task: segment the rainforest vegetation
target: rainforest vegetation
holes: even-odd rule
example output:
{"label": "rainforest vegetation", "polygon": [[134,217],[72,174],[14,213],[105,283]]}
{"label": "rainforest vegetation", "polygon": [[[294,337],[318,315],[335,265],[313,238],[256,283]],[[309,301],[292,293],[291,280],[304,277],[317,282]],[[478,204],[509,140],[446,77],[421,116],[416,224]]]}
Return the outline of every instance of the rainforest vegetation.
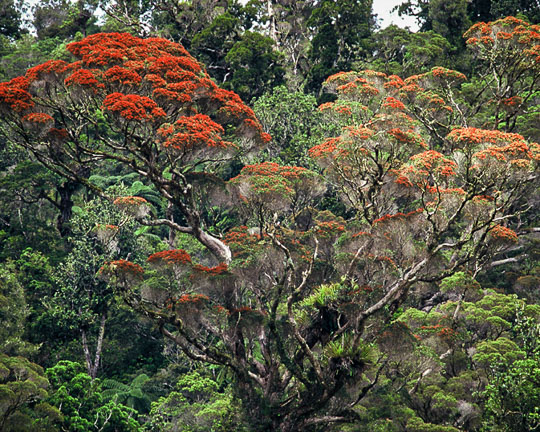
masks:
{"label": "rainforest vegetation", "polygon": [[540,432],[540,230],[538,226],[540,139],[540,9],[535,0],[408,0],[395,7],[396,13],[416,20],[417,30],[380,25],[370,0],[78,0],[0,1],[0,431],[139,432],[148,431],[223,432],[319,432]]}

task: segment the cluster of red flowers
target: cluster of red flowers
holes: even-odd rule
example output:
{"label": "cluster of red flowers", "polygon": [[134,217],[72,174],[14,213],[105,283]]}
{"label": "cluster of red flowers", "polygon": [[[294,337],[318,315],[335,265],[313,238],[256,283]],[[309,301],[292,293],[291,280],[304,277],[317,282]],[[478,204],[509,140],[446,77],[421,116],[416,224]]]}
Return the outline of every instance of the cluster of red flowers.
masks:
{"label": "cluster of red flowers", "polygon": [[[385,73],[369,70],[365,70],[358,72],[340,72],[329,77],[322,85],[330,91],[335,91],[339,93],[350,97],[371,98],[379,94],[381,85],[386,87],[386,81],[391,82],[398,82],[395,76],[387,77]],[[324,105],[321,109],[326,109]]]}
{"label": "cluster of red flowers", "polygon": [[146,120],[154,120],[154,119],[167,116],[163,109],[159,107],[155,101],[147,97],[134,94],[124,94],[117,92],[107,95],[103,102],[103,108],[110,111],[118,114],[122,117],[128,120],[135,120],[139,121]]}
{"label": "cluster of red flowers", "polygon": [[516,141],[518,140],[507,143],[509,144],[502,146],[490,146],[485,149],[475,153],[473,156],[481,160],[485,160],[488,158],[493,158],[499,161],[505,162],[512,158],[512,162],[518,162],[517,166],[528,167],[530,160],[534,159],[534,155],[530,148],[525,141]]}
{"label": "cluster of red flowers", "polygon": [[369,108],[359,103],[354,103],[354,105],[351,104],[350,101],[339,101],[335,103],[333,102],[328,102],[320,105],[318,110],[324,113],[331,113],[345,116],[346,117],[350,117],[353,113],[353,107],[356,112],[357,110],[365,111]]}
{"label": "cluster of red flowers", "polygon": [[169,309],[173,309],[173,307],[191,306],[191,307],[195,306],[199,306],[204,303],[209,301],[209,297],[203,294],[185,294],[177,298],[172,298],[168,299],[165,303],[165,308]]}
{"label": "cluster of red flowers", "polygon": [[131,262],[123,259],[107,262],[103,265],[99,271],[100,274],[113,273],[126,275],[133,276],[140,279],[143,275],[144,271],[140,265]]}
{"label": "cluster of red flowers", "polygon": [[[124,33],[103,33],[89,36],[80,41],[69,44],[66,48],[80,60],[70,63],[60,60],[49,61],[28,70],[25,78],[18,78],[7,83],[0,84],[0,107],[5,106],[10,112],[23,113],[33,107],[32,94],[41,92],[44,86],[36,85],[29,90],[29,84],[47,81],[62,91],[81,92],[103,98],[102,106],[105,111],[119,115],[122,119],[132,121],[162,121],[169,113],[198,114],[193,103],[202,100],[209,113],[224,123],[232,123],[237,126],[236,132],[262,143],[270,142],[270,136],[263,131],[252,110],[244,104],[234,92],[219,89],[200,65],[181,45],[159,38],[141,39]],[[209,147],[216,143],[218,148],[223,141],[209,140]],[[175,105],[176,109],[164,111],[163,106]],[[190,140],[198,142],[205,137],[199,136]],[[137,94],[131,94],[136,86]],[[131,89],[126,95],[126,87]]]}
{"label": "cluster of red flowers", "polygon": [[510,107],[514,107],[521,104],[523,102],[523,98],[522,98],[519,96],[515,96],[507,98],[501,100],[501,102],[502,104]]}
{"label": "cluster of red flowers", "polygon": [[119,197],[114,200],[113,203],[114,204],[121,207],[139,206],[144,205],[148,203],[147,200],[141,197],[135,196],[122,196],[124,197]]}
{"label": "cluster of red flowers", "polygon": [[363,231],[359,231],[361,232],[355,233],[352,237],[352,238],[364,236],[371,236],[371,234],[367,232]]}
{"label": "cluster of red flowers", "polygon": [[333,108],[334,104],[333,102],[327,102],[322,104],[318,107],[319,111],[323,112],[327,110],[329,110]]}
{"label": "cluster of red flowers", "polygon": [[278,202],[294,193],[294,187],[311,176],[311,172],[304,168],[292,166],[281,166],[276,163],[270,162],[259,163],[261,164],[247,165],[242,169],[240,174],[229,181],[230,185],[249,184],[249,197],[244,195],[244,201],[248,202],[250,198],[257,197],[258,202],[268,204],[271,202]]}
{"label": "cluster of red flowers", "polygon": [[330,238],[340,234],[345,231],[345,226],[337,221],[322,221],[318,222],[315,228],[315,233],[319,236],[325,238]]}
{"label": "cluster of red flowers", "polygon": [[405,85],[405,84],[402,78],[396,75],[391,75],[387,77],[387,80],[383,85],[385,89],[398,89]]}
{"label": "cluster of red flowers", "polygon": [[136,71],[131,68],[129,69],[116,65],[107,70],[104,74],[104,78],[110,83],[116,83],[122,85],[136,85],[141,83],[142,79],[140,75]]}
{"label": "cluster of red flowers", "polygon": [[441,78],[448,80],[452,80],[465,81],[467,80],[466,76],[463,73],[453,70],[442,67],[434,67],[431,71],[431,73],[434,77]]}
{"label": "cluster of red flowers", "polygon": [[387,133],[397,141],[404,144],[410,144],[417,145],[423,148],[429,148],[425,142],[420,135],[416,133],[412,130],[404,131],[398,128],[391,128]]}
{"label": "cluster of red flowers", "polygon": [[289,179],[298,179],[309,171],[305,168],[293,166],[280,166],[279,164],[272,162],[265,162],[259,164],[247,165],[242,169],[241,174],[244,175],[275,176],[280,176]]}
{"label": "cluster of red flowers", "polygon": [[340,148],[340,146],[343,142],[340,136],[334,138],[330,138],[325,141],[324,142],[309,149],[309,153],[311,157],[318,158],[327,157],[325,156],[334,155],[336,152],[341,155],[347,154],[345,150]]}
{"label": "cluster of red flowers", "polygon": [[244,318],[248,317],[252,319],[259,319],[263,318],[266,314],[266,312],[262,310],[258,310],[251,308],[253,307],[246,306],[242,306],[238,308],[234,308],[230,310],[229,315],[235,315],[239,317],[237,318]]}
{"label": "cluster of red flowers", "polygon": [[500,31],[496,34],[496,38],[499,39],[507,40],[513,38],[514,35],[513,34],[501,31]]}
{"label": "cluster of red flowers", "polygon": [[[346,105],[340,104],[334,104],[333,108],[334,112],[347,116],[351,116],[352,115],[352,111],[351,107]],[[362,107],[362,108],[367,109],[366,107]]]}
{"label": "cluster of red flowers", "polygon": [[379,78],[383,79],[387,77],[387,76],[385,73],[368,69],[365,69],[361,71],[360,70],[359,75],[363,75],[372,78]]}
{"label": "cluster of red flowers", "polygon": [[397,179],[396,177],[395,183],[406,187],[412,187],[413,185],[409,178],[405,175],[399,175],[398,173]]}
{"label": "cluster of red flowers", "polygon": [[51,75],[61,74],[65,72],[67,67],[68,67],[68,63],[62,60],[50,60],[42,64],[31,68],[27,71],[25,76],[30,83],[37,81]]}
{"label": "cluster of red flowers", "polygon": [[426,190],[428,193],[435,194],[447,194],[464,195],[466,194],[465,190],[461,188],[442,188],[438,186],[428,186],[430,185],[426,186]]}
{"label": "cluster of red flowers", "polygon": [[107,224],[98,224],[96,227],[96,229],[100,231],[105,231],[116,232],[120,229],[119,228],[117,225]]}
{"label": "cluster of red flowers", "polygon": [[453,329],[449,327],[444,326],[440,324],[435,324],[437,325],[425,326],[421,326],[421,330],[424,332],[431,333],[435,333],[439,336],[443,338],[452,338],[456,336],[456,331]]}
{"label": "cluster of red flowers", "polygon": [[224,132],[223,127],[215,122],[208,116],[201,114],[197,114],[193,116],[182,116],[176,121],[174,125],[164,125],[158,130],[158,134],[166,139],[163,143],[164,148],[171,148],[184,151],[190,149],[205,147],[216,147],[225,148],[233,146],[233,144],[222,140],[221,136]]}
{"label": "cluster of red flowers", "polygon": [[366,140],[370,138],[374,135],[375,131],[366,127],[362,126],[347,126],[344,130],[346,131],[349,136],[354,138],[358,138],[362,140]]}
{"label": "cluster of red flowers", "polygon": [[377,261],[390,264],[393,268],[397,269],[398,267],[394,260],[387,256],[376,256],[375,259]]}
{"label": "cluster of red flowers", "polygon": [[225,113],[230,116],[234,118],[241,119],[249,118],[250,119],[255,120],[255,116],[253,110],[243,103],[240,98],[236,93],[215,87],[212,94],[213,99],[221,103],[222,105],[220,111]]}
{"label": "cluster of red flowers", "polygon": [[25,121],[34,123],[45,124],[51,121],[53,121],[53,118],[49,115],[45,113],[30,113],[22,117],[22,120]]}
{"label": "cluster of red flowers", "polygon": [[515,243],[519,242],[518,241],[518,237],[515,231],[503,226],[499,225],[495,225],[491,227],[489,232],[492,238],[498,240],[507,241]]}
{"label": "cluster of red flowers", "polygon": [[378,95],[380,92],[375,86],[371,85],[368,83],[362,83],[358,88],[358,94],[363,96],[366,97],[370,97]]}
{"label": "cluster of red flowers", "polygon": [[191,257],[185,250],[179,249],[173,250],[167,250],[159,252],[153,254],[148,257],[147,261],[152,264],[182,265],[187,264],[191,264]]}
{"label": "cluster of red flowers", "polygon": [[337,87],[337,91],[344,94],[353,93],[358,88],[358,84],[362,85],[366,83],[366,80],[363,80],[357,79],[355,80],[339,86]]}
{"label": "cluster of red flowers", "polygon": [[414,155],[410,158],[416,168],[415,173],[421,175],[427,176],[431,173],[436,173],[445,177],[455,175],[455,171],[454,170],[457,165],[455,162],[445,157],[440,153],[434,150],[430,150]]}
{"label": "cluster of red flowers", "polygon": [[430,109],[434,112],[441,112],[441,110],[445,110],[451,113],[453,110],[450,106],[446,104],[445,100],[438,94],[430,90],[425,90],[420,92],[416,96],[417,100]]}
{"label": "cluster of red flowers", "polygon": [[405,109],[405,106],[402,102],[397,99],[393,97],[386,97],[382,105],[383,107],[392,109],[403,110]]}
{"label": "cluster of red flowers", "polygon": [[424,208],[419,208],[419,209],[406,213],[399,212],[395,214],[390,215],[390,214],[385,215],[380,218],[373,221],[372,225],[375,225],[387,222],[391,220],[395,220],[404,219],[414,216],[423,212],[424,212]]}
{"label": "cluster of red flowers", "polygon": [[208,267],[200,265],[194,265],[193,268],[196,272],[200,272],[211,276],[216,276],[223,275],[228,273],[228,267],[226,263],[220,263],[220,264],[214,267]]}
{"label": "cluster of red flowers", "polygon": [[400,96],[406,98],[416,94],[423,90],[417,83],[413,82],[411,83],[407,83],[403,86],[400,89]]}
{"label": "cluster of red flowers", "polygon": [[209,297],[205,295],[201,294],[187,294],[180,296],[176,301],[177,304],[197,304],[203,302],[209,301]]}
{"label": "cluster of red flowers", "polygon": [[231,249],[234,257],[238,257],[243,256],[248,257],[252,255],[252,250],[258,246],[261,238],[258,235],[250,234],[247,226],[239,226],[231,229],[224,237],[224,241]]}
{"label": "cluster of red flowers", "polygon": [[125,57],[131,60],[137,59],[140,55],[136,52],[146,44],[139,39],[127,33],[99,33],[87,37],[80,41],[68,44],[67,48],[71,53],[80,58],[86,65],[90,65],[94,64],[99,65],[109,64],[112,59],[122,63]]}
{"label": "cluster of red flowers", "polygon": [[12,79],[8,82],[0,83],[0,106],[5,105],[9,106],[11,110],[20,113],[33,107],[34,103],[30,94],[28,93],[29,83],[27,79],[22,77]]}
{"label": "cluster of red flowers", "polygon": [[97,79],[101,77],[101,72],[95,69],[91,70],[87,69],[78,69],[65,79],[64,82],[66,86],[76,85],[87,88],[91,90],[96,94],[100,89],[104,89],[105,85]]}
{"label": "cluster of red flowers", "polygon": [[344,83],[349,82],[351,77],[356,75],[355,74],[354,72],[342,72],[344,71],[336,73],[330,76],[326,79],[325,84],[327,84],[335,82],[339,82]]}
{"label": "cluster of red flowers", "polygon": [[540,62],[540,25],[532,25],[520,19],[513,17],[507,17],[492,22],[486,23],[482,22],[474,25],[463,35],[468,38],[466,44],[474,49],[482,55],[489,55],[485,52],[485,48],[489,49],[494,45],[496,40],[498,48],[520,51],[515,55],[520,55],[525,61],[529,59],[534,62]]}
{"label": "cluster of red flowers", "polygon": [[524,141],[523,136],[515,133],[511,133],[494,130],[487,130],[475,128],[456,128],[446,138],[458,144],[460,143],[464,145],[472,145],[486,143],[493,143],[507,142]]}

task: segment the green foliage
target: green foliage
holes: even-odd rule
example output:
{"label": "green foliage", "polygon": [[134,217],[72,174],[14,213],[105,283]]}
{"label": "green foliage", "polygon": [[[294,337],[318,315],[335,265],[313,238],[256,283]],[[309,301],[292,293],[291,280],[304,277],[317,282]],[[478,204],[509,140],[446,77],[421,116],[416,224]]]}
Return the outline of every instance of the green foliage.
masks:
{"label": "green foliage", "polygon": [[233,45],[225,57],[225,60],[233,73],[230,81],[226,82],[225,86],[235,90],[241,96],[243,100],[249,101],[253,98],[261,95],[274,87],[283,84],[284,69],[280,66],[281,58],[280,54],[273,49],[273,40],[258,33],[252,32],[245,32],[241,40],[240,40]]}
{"label": "green foliage", "polygon": [[62,245],[60,244],[58,232],[45,228],[52,223],[58,215],[57,210],[58,202],[54,194],[55,190],[62,183],[59,179],[44,167],[30,161],[23,161],[24,153],[16,152],[12,159],[5,153],[4,164],[5,173],[0,176],[0,212],[2,216],[0,242],[0,259],[19,256],[23,250],[29,247],[48,253],[51,257],[62,254]]}
{"label": "green foliage", "polygon": [[[40,366],[23,357],[11,357],[0,353],[0,430],[18,432],[35,430],[33,426],[36,414],[31,410],[47,397],[48,382]],[[41,420],[53,421],[61,417],[59,411],[43,403],[38,410],[43,416]]]}
{"label": "green foliage", "polygon": [[312,92],[318,92],[324,79],[341,70],[350,70],[353,61],[357,60],[361,56],[365,56],[369,47],[371,33],[374,25],[371,0],[321,0],[313,11],[307,23],[308,27],[313,30],[313,35],[309,57],[312,66],[308,75],[307,89]]}
{"label": "green foliage", "polygon": [[406,430],[412,432],[459,432],[459,430],[451,426],[443,426],[435,424],[425,423],[421,418],[415,417],[410,419],[407,423]]}
{"label": "green foliage", "polygon": [[144,393],[143,386],[149,378],[146,374],[140,374],[133,379],[130,384],[124,384],[112,379],[107,379],[103,380],[102,385],[104,389],[102,393],[104,400],[123,404],[141,413],[149,412],[150,406],[150,398]]}
{"label": "green foliage", "polygon": [[24,31],[22,28],[22,19],[21,8],[17,1],[13,0],[0,0],[0,37],[15,38],[20,36]]}
{"label": "green foliage", "polygon": [[406,29],[399,28],[393,24],[374,33],[374,58],[360,64],[388,74],[395,74],[401,76],[406,76],[429,71],[434,65],[449,66],[452,49],[450,42],[443,36],[431,30],[424,32],[413,33]]}
{"label": "green foliage", "polygon": [[39,39],[45,39],[53,37],[59,37],[63,39],[74,37],[78,32],[85,33],[92,33],[95,28],[95,23],[97,19],[94,15],[98,2],[90,0],[88,1],[80,0],[74,4],[65,0],[48,0],[40,2],[35,7],[33,17],[33,23]]}
{"label": "green foliage", "polygon": [[308,150],[327,136],[332,136],[337,132],[331,124],[324,123],[322,114],[317,108],[316,98],[299,91],[294,92],[290,91],[284,86],[278,86],[273,89],[271,93],[266,93],[255,100],[253,108],[265,131],[272,136],[272,140],[265,151],[267,160],[271,160],[286,165],[291,164],[311,168],[315,167],[308,155]]}
{"label": "green foliage", "polygon": [[441,291],[444,292],[455,291],[465,293],[468,291],[477,292],[480,290],[480,284],[476,281],[470,275],[463,272],[457,272],[452,275],[442,280],[440,286]]}
{"label": "green foliage", "polygon": [[348,333],[344,333],[337,339],[329,342],[324,348],[325,355],[330,359],[349,358],[357,362],[361,362],[365,364],[372,364],[375,360],[375,350],[373,345],[365,343],[360,343],[355,346],[352,335]]}
{"label": "green foliage", "polygon": [[175,391],[153,403],[148,426],[148,430],[155,431],[172,432],[178,430],[189,432],[225,432],[234,430],[239,432],[247,430],[244,425],[240,416],[238,400],[234,397],[230,388],[222,389],[214,379],[195,371],[186,374],[179,379]]}
{"label": "green foliage", "polygon": [[29,68],[43,62],[52,57],[57,58],[66,58],[67,54],[63,40],[58,37],[37,40],[33,37],[29,35],[24,35],[8,46],[5,55],[0,58],[0,79],[5,80],[21,75]]}
{"label": "green foliage", "polygon": [[315,290],[314,290],[313,294],[303,299],[300,305],[307,308],[317,308],[329,305],[333,301],[337,300],[341,291],[343,287],[339,284],[332,284],[330,285],[322,285]]}
{"label": "green foliage", "polygon": [[22,339],[25,331],[25,322],[30,312],[26,300],[24,291],[17,275],[15,267],[13,263],[8,262],[0,265],[0,353],[10,355],[27,355],[35,352],[36,348]]}
{"label": "green foliage", "polygon": [[468,2],[465,0],[453,0],[451,1],[433,0],[429,2],[429,17],[431,22],[432,30],[444,37],[455,46],[463,46],[462,34],[473,24],[467,14],[467,8]]}
{"label": "green foliage", "polygon": [[210,73],[218,82],[222,82],[226,80],[230,69],[225,59],[228,53],[240,38],[239,29],[242,25],[239,17],[233,15],[229,12],[226,12],[213,19],[209,25],[193,36],[191,44],[194,53],[198,52],[197,58],[205,64]]}
{"label": "green foliage", "polygon": [[516,328],[518,335],[522,341],[534,341],[532,345],[526,343],[528,350],[524,352],[514,348],[513,353],[510,348],[502,357],[491,359],[493,374],[481,395],[485,401],[485,406],[483,426],[483,431],[507,432],[530,431],[536,430],[540,421],[540,348],[538,342],[540,334],[540,323],[530,320],[521,320],[520,326]]}
{"label": "green foliage", "polygon": [[142,429],[136,418],[136,412],[132,409],[112,401],[104,402],[100,380],[94,380],[87,374],[82,372],[83,368],[79,363],[68,361],[60,361],[53,367],[46,370],[51,385],[50,396],[46,401],[58,408],[62,414],[61,428],[64,430],[85,432],[92,431],[123,432],[138,432]]}

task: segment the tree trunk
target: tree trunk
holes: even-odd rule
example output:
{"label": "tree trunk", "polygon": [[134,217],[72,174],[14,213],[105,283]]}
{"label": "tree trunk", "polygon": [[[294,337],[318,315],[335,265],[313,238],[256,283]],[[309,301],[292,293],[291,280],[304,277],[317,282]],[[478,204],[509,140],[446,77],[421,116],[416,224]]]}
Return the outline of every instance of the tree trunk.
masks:
{"label": "tree trunk", "polygon": [[274,42],[277,48],[279,48],[279,43],[277,34],[276,23],[276,19],[273,8],[272,0],[267,0],[267,11],[270,22],[269,27],[270,37]]}
{"label": "tree trunk", "polygon": [[77,186],[77,184],[71,181],[68,181],[59,186],[56,188],[59,198],[58,207],[60,211],[60,214],[57,219],[57,228],[60,233],[62,237],[64,237],[69,234],[69,229],[66,225],[70,220],[72,216],[72,209],[74,204],[71,198]]}
{"label": "tree trunk", "polygon": [[85,356],[85,361],[88,373],[92,379],[96,379],[101,359],[102,348],[105,330],[105,326],[107,315],[106,313],[102,313],[98,335],[95,352],[93,361],[88,342],[86,330],[81,329],[81,335],[83,351]]}

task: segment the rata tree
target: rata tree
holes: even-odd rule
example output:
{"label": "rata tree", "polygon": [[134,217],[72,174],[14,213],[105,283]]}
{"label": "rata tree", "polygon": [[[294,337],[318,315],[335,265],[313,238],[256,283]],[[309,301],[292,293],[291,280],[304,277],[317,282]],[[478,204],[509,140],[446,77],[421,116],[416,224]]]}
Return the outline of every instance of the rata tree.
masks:
{"label": "rata tree", "polygon": [[510,132],[522,130],[533,139],[538,140],[537,119],[539,114],[538,91],[540,83],[540,26],[530,24],[523,20],[512,17],[507,17],[491,22],[474,24],[464,35],[467,45],[479,61],[478,77],[473,81],[468,99],[472,107],[471,113],[482,116],[482,121],[491,128]]}
{"label": "rata tree", "polygon": [[[397,77],[370,71],[332,75],[325,84],[328,91],[337,92],[337,100],[319,107],[328,121],[342,126],[341,134],[311,148],[310,154],[321,167],[319,175],[306,169],[266,162],[246,166],[226,184],[243,225],[226,231],[223,241],[232,252],[231,262],[205,267],[184,249],[167,250],[149,256],[146,270],[133,263],[114,261],[105,264],[100,274],[124,293],[128,302],[156,319],[165,335],[175,341],[190,359],[226,366],[234,374],[236,388],[254,430],[320,430],[329,424],[362,421],[363,401],[377,386],[383,372],[397,362],[396,341],[418,341],[413,332],[395,320],[401,307],[407,307],[409,300],[421,297],[436,298],[439,283],[459,271],[475,275],[520,239],[510,226],[526,208],[522,198],[529,194],[536,175],[539,148],[515,133],[458,127],[444,137],[445,146],[436,147],[427,128],[408,114],[406,93],[414,87]],[[340,194],[341,202],[349,208],[346,220],[316,206],[328,185]],[[409,372],[410,393],[423,392],[417,371],[424,363]],[[410,418],[411,427],[429,427],[429,419]],[[456,73],[440,69],[444,79],[462,78]],[[418,396],[422,398],[442,398],[442,391]],[[445,421],[452,416],[442,412],[438,417]],[[443,115],[452,110],[441,108]]]}
{"label": "rata tree", "polygon": [[[67,46],[75,58],[72,63],[59,60],[47,62],[28,70],[26,75],[0,85],[0,110],[4,118],[3,126],[7,139],[25,147],[36,159],[61,176],[101,192],[87,180],[93,170],[105,161],[115,162],[138,174],[174,206],[179,213],[166,219],[149,221],[153,225],[165,225],[176,231],[191,234],[211,250],[222,261],[230,261],[230,252],[223,242],[208,233],[202,225],[200,209],[207,200],[201,197],[203,185],[214,184],[212,175],[235,157],[249,152],[270,139],[256,120],[252,110],[245,105],[236,94],[218,88],[198,63],[180,45],[161,39],[139,39],[127,34],[96,34]],[[122,205],[130,206],[132,201],[126,200]]]}
{"label": "rata tree", "polygon": [[[537,118],[538,114],[538,86],[540,78],[540,69],[538,43],[540,37],[538,25],[532,25],[511,16],[494,22],[474,24],[465,34],[466,43],[475,58],[473,74],[468,78],[461,72],[438,66],[427,72],[410,76],[401,81],[397,79],[393,87],[399,86],[401,99],[407,106],[408,113],[426,127],[432,140],[436,141],[438,145],[443,145],[446,136],[456,127],[473,127],[499,130],[505,132],[517,132],[532,140],[538,140]],[[407,49],[416,60],[416,67],[422,63],[423,49],[409,46]],[[379,61],[374,61],[374,67],[385,68]],[[400,34],[396,34],[393,44],[399,43]],[[379,55],[384,57],[387,48],[383,47]],[[387,55],[387,59],[392,60],[392,50]],[[385,36],[381,31],[381,38]]]}
{"label": "rata tree", "polygon": [[[180,236],[168,236],[172,248],[152,254],[145,263],[128,261],[128,255],[104,263],[98,276],[115,287],[130,305],[156,320],[160,330],[192,360],[226,367],[234,378],[234,387],[254,430],[326,430],[329,424],[362,421],[362,400],[376,388],[396,341],[412,335],[395,324],[395,314],[414,296],[435,291],[438,282],[458,271],[477,272],[520,239],[510,226],[519,215],[535,175],[539,149],[518,134],[460,127],[443,137],[446,146],[434,148],[428,128],[408,115],[407,86],[400,78],[370,71],[337,74],[327,79],[327,90],[338,94],[337,101],[320,106],[323,115],[342,132],[309,150],[320,171],[268,162],[245,165],[234,173],[230,163],[268,141],[253,113],[234,93],[220,90],[181,46],[159,39],[142,40],[126,35],[95,35],[67,47],[80,61],[68,64],[51,61],[0,87],[4,124],[11,129],[10,138],[29,149],[37,159],[56,172],[96,190],[88,178],[93,169],[113,160],[153,185],[168,205],[167,217],[157,218],[146,200],[138,196],[118,196],[113,201],[126,215],[148,225],[163,225]],[[242,225],[222,230],[205,224],[203,214],[209,206],[227,207]],[[328,185],[347,209],[340,218],[319,205]],[[204,248],[184,250],[176,246],[184,236],[192,236]]]}
{"label": "rata tree", "polygon": [[[494,129],[506,132],[518,132],[530,139],[538,140],[537,120],[539,111],[538,104],[538,88],[540,80],[539,44],[540,38],[539,26],[530,24],[513,16],[492,22],[475,24],[465,33],[466,43],[475,58],[474,72],[469,81],[463,73],[439,67],[434,68],[429,72],[405,78],[407,97],[412,115],[424,123],[437,138],[440,143],[453,127],[477,127],[487,129]],[[450,107],[439,110],[445,106]]]}

